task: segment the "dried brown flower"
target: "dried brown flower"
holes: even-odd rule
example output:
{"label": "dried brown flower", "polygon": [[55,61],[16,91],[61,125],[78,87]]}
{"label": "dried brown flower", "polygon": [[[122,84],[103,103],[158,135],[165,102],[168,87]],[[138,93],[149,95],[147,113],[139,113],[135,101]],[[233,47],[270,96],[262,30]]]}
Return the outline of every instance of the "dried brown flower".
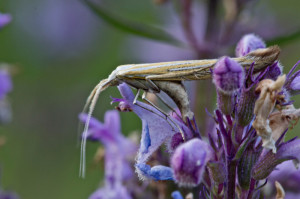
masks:
{"label": "dried brown flower", "polygon": [[270,149],[272,149],[273,153],[276,153],[275,141],[272,137],[272,130],[269,124],[270,123],[269,119],[269,115],[273,112],[275,105],[276,100],[278,99],[282,99],[282,96],[277,94],[281,91],[286,79],[286,75],[281,75],[283,76],[278,77],[276,81],[275,81],[268,79],[262,80],[258,85],[255,91],[256,92],[260,94],[255,104],[254,113],[256,116],[254,123],[253,121],[253,126],[256,130],[257,134],[262,138],[263,146],[264,147]]}

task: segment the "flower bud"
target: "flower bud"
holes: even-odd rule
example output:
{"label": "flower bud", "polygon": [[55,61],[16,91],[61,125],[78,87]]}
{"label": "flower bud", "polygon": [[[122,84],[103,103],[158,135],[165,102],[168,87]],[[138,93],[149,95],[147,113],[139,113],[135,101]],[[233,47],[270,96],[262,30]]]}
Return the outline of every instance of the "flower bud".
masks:
{"label": "flower bud", "polygon": [[239,125],[244,127],[250,123],[254,116],[254,110],[255,102],[258,97],[258,96],[255,92],[255,87],[253,87],[250,89],[243,88],[240,95],[239,100],[237,107],[237,111],[238,123]]}
{"label": "flower bud", "polygon": [[300,139],[294,139],[282,144],[278,147],[277,152],[276,154],[271,151],[269,151],[262,155],[256,163],[252,170],[252,177],[256,180],[261,180],[269,176],[269,174],[273,171],[276,166],[284,161],[292,159],[298,163],[300,162]]}
{"label": "flower bud", "polygon": [[248,34],[244,36],[243,36],[241,40],[238,43],[236,49],[236,56],[239,57],[244,56],[253,51],[260,48],[266,48],[266,45],[262,39],[257,36],[253,34]]}
{"label": "flower bud", "polygon": [[242,87],[244,79],[244,74],[242,66],[231,58],[225,56],[225,57],[220,58],[216,64],[215,65],[213,72],[213,81],[215,84],[218,90],[222,91],[225,93],[231,93],[237,90]]}
{"label": "flower bud", "polygon": [[241,88],[243,84],[244,80],[244,74],[242,66],[240,64],[233,60],[228,57],[221,57],[223,58],[219,59],[214,68],[213,75],[213,81],[216,86],[217,90],[217,101],[218,107],[223,113],[228,115],[232,113],[235,102],[235,99],[234,92]]}
{"label": "flower bud", "polygon": [[203,174],[206,165],[209,160],[213,159],[213,151],[209,145],[205,142],[197,138],[195,138],[185,143],[180,145],[175,151],[171,159],[171,166],[173,170],[175,179],[177,183],[181,186],[196,186],[201,182]]}
{"label": "flower bud", "polygon": [[244,153],[240,160],[238,164],[238,168],[237,169],[239,185],[245,190],[249,189],[251,176],[251,171],[253,167],[253,166],[257,160],[259,155],[259,153],[255,153],[251,148],[248,148]]}
{"label": "flower bud", "polygon": [[209,162],[207,165],[209,172],[209,173],[211,177],[214,181],[215,182],[219,183],[220,184],[225,182],[226,178],[226,173],[227,175],[225,165],[221,162]]}

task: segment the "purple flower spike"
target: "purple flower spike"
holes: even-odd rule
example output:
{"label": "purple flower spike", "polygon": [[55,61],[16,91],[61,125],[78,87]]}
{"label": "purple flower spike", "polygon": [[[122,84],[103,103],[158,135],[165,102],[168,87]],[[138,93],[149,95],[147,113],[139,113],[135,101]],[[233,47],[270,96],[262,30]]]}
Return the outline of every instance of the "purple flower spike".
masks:
{"label": "purple flower spike", "polygon": [[213,159],[213,151],[209,145],[205,142],[197,138],[195,138],[179,146],[175,151],[171,159],[171,166],[174,172],[174,176],[177,183],[181,186],[196,186],[201,182],[203,174],[205,170],[206,165],[209,160]]}
{"label": "purple flower spike", "polygon": [[4,98],[6,95],[6,94],[12,90],[12,83],[9,72],[5,69],[0,69],[0,100]]}
{"label": "purple flower spike", "polygon": [[258,162],[255,165],[252,170],[252,177],[257,180],[260,180],[266,178],[273,171],[276,166],[284,161],[294,159],[292,160],[296,161],[298,165],[300,161],[300,139],[294,139],[280,145],[277,149],[277,151],[275,154],[271,151],[269,151],[265,153],[260,157]]}
{"label": "purple flower spike", "polygon": [[244,79],[244,72],[242,66],[231,58],[225,56],[225,57],[220,58],[216,64],[215,65],[213,72],[213,81],[217,88],[217,89],[229,94],[237,90],[242,87]]}
{"label": "purple flower spike", "polygon": [[11,22],[12,18],[10,14],[6,14],[0,13],[0,29],[1,29],[5,26]]}
{"label": "purple flower spike", "polygon": [[266,45],[263,40],[259,37],[253,34],[248,34],[244,36],[243,36],[241,40],[238,43],[236,49],[236,56],[239,57],[244,56],[253,51],[260,48],[266,48]]}

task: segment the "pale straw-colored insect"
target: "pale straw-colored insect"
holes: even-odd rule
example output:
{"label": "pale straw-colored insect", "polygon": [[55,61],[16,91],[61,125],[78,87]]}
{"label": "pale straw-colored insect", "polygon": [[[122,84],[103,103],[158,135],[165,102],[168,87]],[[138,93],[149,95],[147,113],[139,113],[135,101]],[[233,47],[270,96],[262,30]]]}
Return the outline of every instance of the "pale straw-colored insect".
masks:
{"label": "pale straw-colored insect", "polygon": [[[93,90],[87,100],[84,110],[89,108],[88,117],[85,124],[82,142],[81,145],[81,158],[80,171],[82,176],[84,176],[85,168],[85,156],[86,138],[90,120],[92,114],[100,93],[107,88],[111,86],[116,86],[122,83],[126,83],[132,87],[137,89],[138,93],[134,101],[135,104],[140,90],[147,92],[158,93],[161,91],[165,92],[175,103],[178,107],[181,113],[183,119],[185,122],[187,118],[191,120],[194,115],[190,108],[190,105],[187,93],[182,82],[192,80],[202,80],[211,78],[211,71],[218,59],[208,59],[206,60],[194,60],[141,64],[131,64],[118,66],[109,76],[108,78],[100,81]],[[250,68],[251,64],[254,64],[254,73],[258,72],[264,69],[278,59],[280,51],[279,46],[270,46],[272,47],[256,50],[242,57],[234,58],[233,59],[242,65],[246,70]],[[148,99],[147,101],[154,106]],[[182,133],[181,129],[178,130]]]}

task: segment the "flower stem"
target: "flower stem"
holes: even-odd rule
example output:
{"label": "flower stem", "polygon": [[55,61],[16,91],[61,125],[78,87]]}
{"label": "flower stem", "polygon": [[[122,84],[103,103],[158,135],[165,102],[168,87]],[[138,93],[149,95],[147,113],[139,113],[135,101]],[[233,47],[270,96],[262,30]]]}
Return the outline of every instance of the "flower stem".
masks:
{"label": "flower stem", "polygon": [[255,186],[256,181],[252,178],[251,178],[249,191],[247,199],[251,199],[252,197]]}
{"label": "flower stem", "polygon": [[227,158],[227,184],[226,195],[226,199],[235,199],[235,195],[236,179],[236,174],[237,162],[238,161]]}

